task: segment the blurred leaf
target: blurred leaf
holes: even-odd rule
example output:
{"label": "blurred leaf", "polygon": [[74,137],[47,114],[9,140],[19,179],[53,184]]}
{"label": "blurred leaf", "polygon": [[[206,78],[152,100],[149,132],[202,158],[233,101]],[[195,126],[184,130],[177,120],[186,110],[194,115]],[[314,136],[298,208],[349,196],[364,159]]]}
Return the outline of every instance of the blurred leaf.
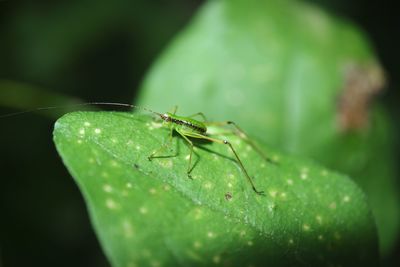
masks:
{"label": "blurred leaf", "polygon": [[[377,238],[374,223],[364,195],[350,179],[329,171],[310,161],[286,156],[262,146],[279,164],[266,163],[249,145],[233,134],[226,135],[236,149],[248,171],[253,176],[258,189],[266,191],[266,196],[260,196],[254,193],[227,147],[218,143],[196,142],[195,159],[196,164],[192,172],[193,179],[188,179],[186,173],[188,149],[183,139],[175,136],[171,150],[164,157],[148,161],[147,157],[168,138],[168,129],[147,116],[113,112],[78,112],[67,114],[56,122],[53,138],[65,164],[76,181],[86,200],[92,221],[105,251],[113,266],[315,266],[327,265],[339,266],[376,266],[378,258]],[[224,131],[213,127],[213,131]]]}
{"label": "blurred leaf", "polygon": [[143,106],[156,107],[162,110],[177,104],[184,115],[204,110],[211,119],[218,120],[232,119],[247,129],[252,134],[267,143],[289,152],[314,158],[329,167],[351,175],[369,196],[378,227],[382,252],[388,253],[398,235],[400,216],[399,196],[394,174],[394,162],[391,152],[393,145],[390,123],[383,108],[375,106],[369,114],[372,97],[382,88],[384,81],[381,69],[367,41],[357,29],[347,22],[333,18],[313,6],[298,1],[233,0],[229,1],[208,1],[191,24],[181,33],[156,63],[144,81],[138,103]]}
{"label": "blurred leaf", "polygon": [[[44,115],[54,119],[59,117],[64,114],[69,110],[73,110],[77,108],[76,105],[82,104],[81,100],[47,90],[27,84],[12,81],[0,80],[0,106],[19,110],[23,113],[26,112],[39,112]],[[86,107],[85,108],[93,109],[94,108]],[[18,115],[20,112],[16,112]]]}
{"label": "blurred leaf", "polygon": [[[51,5],[47,3],[29,3],[18,5],[13,11],[13,15],[9,21],[8,38],[4,40],[9,50],[14,51],[17,67],[19,73],[35,79],[44,77],[48,81],[59,77],[58,75],[72,64],[75,64],[75,69],[80,67],[81,62],[84,57],[97,52],[105,44],[121,36],[129,41],[130,49],[128,56],[137,53],[141,64],[147,64],[148,60],[154,56],[165,42],[191,13],[185,12],[184,5],[171,2],[165,7],[152,1],[141,0],[131,1],[119,0],[110,2],[106,0],[82,0],[80,1],[56,2]],[[76,73],[71,79],[76,79],[80,73]],[[175,12],[167,12],[174,8],[178,10]],[[114,51],[110,57],[115,56],[118,51]],[[135,62],[135,69],[139,62]],[[103,70],[108,66],[102,66]]]}

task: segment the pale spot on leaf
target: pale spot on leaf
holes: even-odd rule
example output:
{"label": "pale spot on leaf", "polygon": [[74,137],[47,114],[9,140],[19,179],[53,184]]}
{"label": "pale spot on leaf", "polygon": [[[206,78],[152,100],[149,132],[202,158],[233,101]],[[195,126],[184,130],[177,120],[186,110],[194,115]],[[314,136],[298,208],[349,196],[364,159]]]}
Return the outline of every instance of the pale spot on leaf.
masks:
{"label": "pale spot on leaf", "polygon": [[109,162],[112,167],[119,167],[119,165],[117,161],[113,160],[112,160]]}
{"label": "pale spot on leaf", "polygon": [[203,215],[202,211],[200,210],[202,209],[196,208],[194,211],[194,219],[197,220],[201,219]]}
{"label": "pale spot on leaf", "polygon": [[130,224],[129,220],[125,220],[122,222],[122,226],[125,239],[126,238],[131,238],[133,235],[133,229],[131,223]]}
{"label": "pale spot on leaf", "polygon": [[168,168],[169,169],[173,167],[173,163],[171,159],[161,159],[157,160],[157,163],[161,166],[165,168]]}
{"label": "pale spot on leaf", "polygon": [[220,263],[221,259],[221,258],[219,255],[215,255],[213,258],[213,262],[216,264]]}
{"label": "pale spot on leaf", "polygon": [[202,243],[198,241],[196,241],[193,243],[193,247],[197,249],[202,247]]}
{"label": "pale spot on leaf", "polygon": [[219,161],[220,157],[218,155],[214,154],[212,156],[214,161]]}
{"label": "pale spot on leaf", "polygon": [[276,206],[273,202],[272,204],[269,204],[268,207],[268,211],[270,212],[274,212],[276,208]]}
{"label": "pale spot on leaf", "polygon": [[303,173],[307,173],[308,172],[308,168],[307,167],[303,167],[302,169],[301,167],[301,172]]}
{"label": "pale spot on leaf", "polygon": [[270,190],[269,193],[271,197],[275,198],[277,194],[277,191],[273,190]]}
{"label": "pale spot on leaf", "polygon": [[274,162],[279,162],[280,161],[280,157],[278,155],[274,155],[273,154],[272,159]]}
{"label": "pale spot on leaf", "polygon": [[132,140],[128,140],[126,143],[127,146],[131,146],[133,143],[133,141]]}
{"label": "pale spot on leaf", "polygon": [[210,238],[215,238],[216,235],[214,235],[216,234],[211,231],[210,230],[207,234],[207,237]]}
{"label": "pale spot on leaf", "polygon": [[150,190],[149,188],[149,193],[154,195],[155,193],[156,195],[156,191],[157,192],[155,188],[151,188]]}
{"label": "pale spot on leaf", "polygon": [[320,224],[322,224],[322,216],[318,215],[316,217],[316,221]]}
{"label": "pale spot on leaf", "polygon": [[112,192],[113,190],[113,188],[108,184],[104,184],[103,186],[103,190],[108,193]]}
{"label": "pale spot on leaf", "polygon": [[112,210],[118,209],[119,207],[118,203],[116,203],[113,199],[109,198],[107,199],[106,200],[106,204],[107,208],[108,208]]}
{"label": "pale spot on leaf", "polygon": [[[240,139],[235,139],[233,142],[237,147],[238,146],[242,143],[241,142]],[[232,142],[231,142],[231,143],[232,143]]]}
{"label": "pale spot on leaf", "polygon": [[172,188],[168,185],[164,185],[163,188],[165,191],[168,191]]}
{"label": "pale spot on leaf", "polygon": [[211,189],[213,186],[214,185],[210,182],[208,181],[204,183],[204,188],[209,189]]}
{"label": "pale spot on leaf", "polygon": [[148,209],[145,207],[140,207],[139,212],[142,214],[147,214],[148,213]]}
{"label": "pale spot on leaf", "polygon": [[153,121],[152,120],[151,124],[153,128],[158,129],[156,128],[161,128],[163,126],[162,123],[157,122]]}
{"label": "pale spot on leaf", "polygon": [[97,134],[100,134],[101,133],[101,129],[97,128],[93,131]]}

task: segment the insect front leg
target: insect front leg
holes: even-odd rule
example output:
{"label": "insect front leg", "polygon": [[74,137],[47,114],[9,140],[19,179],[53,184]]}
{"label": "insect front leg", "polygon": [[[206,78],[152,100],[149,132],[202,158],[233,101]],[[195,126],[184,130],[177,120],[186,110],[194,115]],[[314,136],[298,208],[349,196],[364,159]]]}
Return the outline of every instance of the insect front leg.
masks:
{"label": "insect front leg", "polygon": [[173,133],[173,129],[174,128],[170,127],[170,131],[168,139],[168,141],[161,146],[161,147],[156,150],[152,152],[152,154],[148,156],[148,160],[150,161],[154,158],[156,158],[155,155],[160,152],[164,150],[168,147],[169,147],[172,141]]}
{"label": "insect front leg", "polygon": [[175,105],[174,108],[171,113],[175,115],[177,111],[178,107],[179,106]]}
{"label": "insect front leg", "polygon": [[186,140],[190,147],[189,163],[188,164],[187,170],[187,174],[189,178],[192,178],[190,173],[192,169],[191,165],[193,150],[193,145],[192,141],[189,140],[186,133],[185,133],[181,131],[176,129],[177,132]]}

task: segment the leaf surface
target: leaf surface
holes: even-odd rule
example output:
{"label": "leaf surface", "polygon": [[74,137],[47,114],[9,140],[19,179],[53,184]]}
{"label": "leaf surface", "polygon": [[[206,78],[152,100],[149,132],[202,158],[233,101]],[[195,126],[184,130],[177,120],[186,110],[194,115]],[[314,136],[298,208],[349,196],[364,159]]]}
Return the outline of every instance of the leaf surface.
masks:
{"label": "leaf surface", "polygon": [[103,247],[113,266],[312,266],[330,265],[353,266],[357,265],[374,266],[378,259],[376,229],[364,194],[350,179],[326,169],[308,160],[287,156],[259,144],[263,150],[278,163],[267,163],[251,146],[236,135],[219,128],[210,128],[216,138],[227,138],[233,145],[259,190],[265,190],[266,196],[255,195],[227,145],[197,141],[191,180],[186,175],[189,149],[182,137],[174,136],[171,148],[165,151],[161,156],[150,161],[146,158],[167,140],[169,130],[161,124],[148,116],[114,112],[75,112],[66,115],[57,121],[54,132],[55,144],[65,164],[76,181],[86,201],[93,224]]}

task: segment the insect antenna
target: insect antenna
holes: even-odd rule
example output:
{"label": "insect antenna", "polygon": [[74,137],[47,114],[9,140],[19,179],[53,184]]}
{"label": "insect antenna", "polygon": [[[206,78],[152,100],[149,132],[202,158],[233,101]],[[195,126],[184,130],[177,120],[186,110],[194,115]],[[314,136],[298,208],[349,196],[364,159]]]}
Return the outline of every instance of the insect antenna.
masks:
{"label": "insect antenna", "polygon": [[149,112],[159,116],[163,115],[162,114],[154,111],[148,108],[143,107],[130,104],[123,103],[105,102],[90,102],[86,103],[83,103],[79,105],[95,105],[102,106],[100,105],[109,106],[119,106],[132,108],[141,110]]}
{"label": "insect antenna", "polygon": [[87,103],[74,104],[70,105],[58,106],[53,106],[43,107],[32,109],[16,112],[0,115],[0,119],[30,113],[40,111],[56,109],[69,108],[73,107],[86,106],[111,106],[126,107],[134,109],[138,109],[149,112],[155,114],[159,116],[162,116],[162,114],[154,111],[150,109],[143,107],[130,104],[123,103],[105,102],[85,102]]}

